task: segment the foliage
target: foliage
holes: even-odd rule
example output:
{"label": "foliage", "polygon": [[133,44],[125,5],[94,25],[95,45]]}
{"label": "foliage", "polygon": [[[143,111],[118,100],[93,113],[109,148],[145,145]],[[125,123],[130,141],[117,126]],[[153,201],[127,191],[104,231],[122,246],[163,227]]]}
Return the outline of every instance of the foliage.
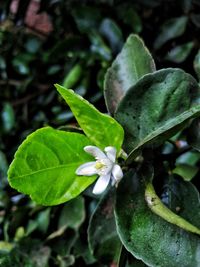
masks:
{"label": "foliage", "polygon": [[[60,1],[41,1],[40,12],[46,11],[52,19],[53,31],[47,35],[29,28],[23,21],[26,7],[21,6],[17,16],[10,15],[9,7],[11,0],[0,4],[1,16],[1,29],[0,36],[1,48],[0,61],[1,77],[0,162],[1,181],[0,186],[0,266],[113,266],[118,262],[120,266],[199,266],[199,236],[191,232],[199,233],[199,186],[197,181],[199,174],[199,121],[193,117],[199,117],[199,87],[197,82],[192,76],[199,78],[199,26],[198,1],[139,1],[83,1]],[[75,161],[76,165],[68,173],[69,180],[73,178],[70,174],[81,164],[92,159],[81,149],[87,144],[95,144],[103,148],[108,145],[116,145],[119,152],[123,139],[123,133],[119,122],[124,128],[125,136],[123,147],[126,152],[131,153],[127,161],[120,159],[125,175],[117,190],[115,207],[113,192],[109,190],[97,206],[98,199],[91,192],[89,187],[81,196],[61,205],[53,207],[43,207],[30,200],[27,196],[19,194],[8,185],[6,172],[17,148],[27,135],[40,127],[50,125],[59,130],[47,127],[35,132],[26,139],[18,151],[9,171],[9,180],[12,186],[22,192],[30,194],[37,202],[45,205],[61,203],[77,195],[96,179],[96,177],[76,177],[77,184],[75,190],[56,182],[64,177],[62,172],[49,178],[49,173],[37,180],[32,178],[19,180],[18,174],[30,175],[29,170],[34,171],[43,168],[46,163],[60,165]],[[118,122],[99,111],[76,95],[81,94],[103,112],[106,110],[102,100],[103,86],[108,109]],[[62,84],[57,88],[70,107],[83,131],[77,127],[72,114],[53,88],[54,83]],[[104,121],[101,128],[95,129],[96,121],[90,126],[88,122],[91,112],[97,112],[98,123]],[[76,155],[66,147],[68,142],[74,142],[71,146],[76,147],[81,161],[76,161]],[[37,145],[29,146],[29,140],[45,144],[45,138],[48,145],[44,150]],[[166,222],[166,212],[160,208],[162,202],[173,214]],[[137,35],[131,35],[124,45],[124,41],[132,32],[139,33],[144,42]],[[154,205],[154,197],[160,200],[157,211]],[[89,246],[87,240],[86,231],[89,224]],[[74,88],[75,94],[67,90],[63,88]],[[152,185],[152,176],[155,191],[148,190]],[[51,157],[46,155],[51,144]],[[29,157],[27,161],[22,159],[26,152]],[[179,218],[174,222],[174,213]],[[83,111],[88,109],[86,118]],[[74,140],[67,138],[74,135]],[[34,163],[27,167],[27,162]],[[106,129],[110,122],[112,126]],[[123,47],[122,52],[115,58]],[[30,162],[30,155],[34,160]]]}

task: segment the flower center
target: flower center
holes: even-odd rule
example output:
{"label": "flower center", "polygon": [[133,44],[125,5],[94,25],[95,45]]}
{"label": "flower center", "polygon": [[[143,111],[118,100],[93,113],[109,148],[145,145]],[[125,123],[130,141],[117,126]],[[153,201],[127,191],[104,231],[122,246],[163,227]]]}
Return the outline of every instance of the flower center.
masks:
{"label": "flower center", "polygon": [[105,175],[111,172],[111,171],[113,167],[113,162],[112,162],[108,159],[100,159],[102,160],[97,160],[95,165],[95,169],[96,169],[98,174],[101,175]]}
{"label": "flower center", "polygon": [[99,161],[97,161],[95,165],[95,168],[98,170],[102,169],[105,165],[103,165],[105,164]]}

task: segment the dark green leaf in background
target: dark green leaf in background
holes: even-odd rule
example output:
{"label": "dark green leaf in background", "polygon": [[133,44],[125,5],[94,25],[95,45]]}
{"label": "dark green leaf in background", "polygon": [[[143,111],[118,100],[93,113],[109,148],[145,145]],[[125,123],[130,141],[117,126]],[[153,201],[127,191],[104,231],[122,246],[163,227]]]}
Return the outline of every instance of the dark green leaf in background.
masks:
{"label": "dark green leaf in background", "polygon": [[58,225],[59,229],[60,228],[64,226],[69,227],[75,230],[77,230],[83,222],[85,218],[85,214],[84,199],[80,196],[79,196],[67,203],[65,205],[62,209],[59,220]]}
{"label": "dark green leaf in background", "polygon": [[11,131],[15,124],[15,115],[14,110],[10,103],[4,103],[3,108],[1,114],[2,128],[3,132],[9,133],[7,132]]}
{"label": "dark green leaf in background", "polygon": [[112,51],[117,52],[122,48],[123,42],[123,37],[122,32],[118,25],[112,20],[108,18],[105,18],[102,22],[100,26],[100,33],[107,38],[110,44]]}
{"label": "dark green leaf in background", "polygon": [[194,119],[188,130],[187,140],[190,145],[195,149],[200,152],[200,119],[198,118]]}
{"label": "dark green leaf in background", "polygon": [[188,119],[198,115],[200,112],[200,106],[199,102],[200,92],[197,82],[192,76],[179,69],[163,69],[152,74],[148,74],[142,78],[130,89],[122,100],[116,112],[115,118],[123,127],[125,131],[125,137],[124,148],[126,152],[131,153],[129,160],[130,160],[136,155],[139,148],[146,144],[159,142],[165,140],[177,132],[176,131],[182,127],[183,122],[187,121]]}
{"label": "dark green leaf in background", "polygon": [[200,50],[199,50],[195,57],[193,64],[194,68],[195,71],[199,80],[200,80]]}
{"label": "dark green leaf in background", "polygon": [[155,64],[148,50],[145,46],[142,40],[136,35],[130,35],[127,40],[121,52],[114,61],[111,66],[108,70],[105,77],[105,91],[104,91],[107,107],[111,114],[114,113],[120,101],[123,97],[129,88],[135,84],[142,76],[148,73],[155,71]]}
{"label": "dark green leaf in background", "polygon": [[127,26],[131,27],[132,31],[136,33],[140,33],[142,30],[142,22],[141,18],[134,7],[132,5],[128,5],[125,3],[124,5],[120,5],[117,10],[118,14],[118,15],[123,21]]}
{"label": "dark green leaf in background", "polygon": [[187,56],[188,57],[194,46],[194,42],[189,42],[184,44],[183,44],[175,47],[171,49],[168,53],[165,58],[168,60],[169,60],[176,63],[180,63],[186,60]]}
{"label": "dark green leaf in background", "polygon": [[168,41],[177,37],[181,36],[185,31],[187,25],[188,19],[186,16],[181,16],[183,17],[173,18],[167,21],[161,26],[159,35],[157,37],[155,40],[154,45],[155,49],[158,49]]}
{"label": "dark green leaf in background", "polygon": [[0,182],[1,180],[0,184],[0,188],[5,185],[7,184],[7,177],[8,163],[5,155],[0,149]]}
{"label": "dark green leaf in background", "polygon": [[117,264],[120,256],[122,246],[116,231],[116,225],[114,217],[114,201],[115,196],[113,191],[111,191],[103,197],[96,209],[90,221],[88,232],[88,236],[90,248],[94,256],[101,262],[110,266],[112,264]]}

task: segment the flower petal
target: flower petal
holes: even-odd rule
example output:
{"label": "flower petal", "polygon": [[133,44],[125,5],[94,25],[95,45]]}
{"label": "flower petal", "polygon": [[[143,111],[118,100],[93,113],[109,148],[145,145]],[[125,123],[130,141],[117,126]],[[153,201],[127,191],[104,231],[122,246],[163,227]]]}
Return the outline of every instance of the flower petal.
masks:
{"label": "flower petal", "polygon": [[84,150],[88,153],[92,155],[94,157],[96,158],[94,159],[102,159],[106,158],[106,156],[98,147],[94,146],[87,146],[83,148],[85,149]]}
{"label": "flower petal", "polygon": [[76,170],[76,174],[79,175],[90,176],[98,173],[97,172],[97,171],[95,167],[96,162],[88,162],[84,164],[83,164],[77,168],[79,169]]}
{"label": "flower petal", "polygon": [[115,164],[112,170],[112,175],[114,179],[112,182],[112,185],[116,184],[120,183],[119,182],[123,177],[123,173],[121,167],[117,164]]}
{"label": "flower petal", "polygon": [[107,187],[109,183],[111,174],[106,174],[108,175],[103,175],[99,177],[93,189],[93,193],[96,194],[101,194]]}
{"label": "flower petal", "polygon": [[115,162],[116,158],[116,154],[117,152],[115,147],[109,146],[104,149],[108,158],[113,162]]}

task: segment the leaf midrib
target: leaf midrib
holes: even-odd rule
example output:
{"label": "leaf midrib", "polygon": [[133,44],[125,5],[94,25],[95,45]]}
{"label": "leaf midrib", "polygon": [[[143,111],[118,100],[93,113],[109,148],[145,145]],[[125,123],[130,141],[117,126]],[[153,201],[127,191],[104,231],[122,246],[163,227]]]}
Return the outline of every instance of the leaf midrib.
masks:
{"label": "leaf midrib", "polygon": [[57,166],[51,167],[50,167],[36,171],[29,174],[28,173],[24,175],[13,177],[11,175],[10,179],[12,179],[10,180],[23,178],[29,176],[30,176],[41,173],[45,171],[53,170],[57,169],[64,168],[72,166],[76,166],[76,165],[78,166],[84,163],[82,162],[75,162],[77,163],[65,164]]}

